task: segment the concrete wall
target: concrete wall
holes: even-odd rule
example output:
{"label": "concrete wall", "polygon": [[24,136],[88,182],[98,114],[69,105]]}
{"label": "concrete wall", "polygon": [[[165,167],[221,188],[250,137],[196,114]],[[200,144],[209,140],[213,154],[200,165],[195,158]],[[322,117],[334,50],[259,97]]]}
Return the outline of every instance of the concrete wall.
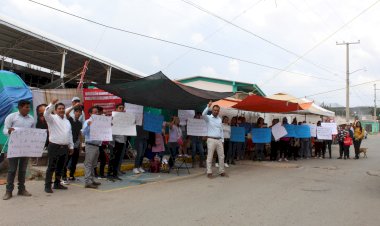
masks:
{"label": "concrete wall", "polygon": [[228,85],[215,83],[206,81],[191,81],[193,82],[188,82],[184,83],[185,85],[201,89],[213,91],[220,92],[233,92],[233,88],[232,85]]}

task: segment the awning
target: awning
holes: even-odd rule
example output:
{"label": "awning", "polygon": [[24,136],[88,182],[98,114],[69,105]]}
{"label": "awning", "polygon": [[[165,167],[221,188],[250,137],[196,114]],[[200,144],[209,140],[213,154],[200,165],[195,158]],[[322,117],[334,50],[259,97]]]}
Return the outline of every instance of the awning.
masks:
{"label": "awning", "polygon": [[215,102],[213,102],[212,106],[217,105],[223,108],[232,108],[232,106],[233,106],[240,102],[242,100],[231,98],[225,98],[227,99],[222,99]]}
{"label": "awning", "polygon": [[[335,112],[330,111],[319,106],[313,103],[312,103],[310,107],[306,109],[301,110],[297,112],[294,113],[299,114],[308,114],[326,116],[331,117],[335,117]],[[313,102],[304,98],[299,98],[292,96],[288,94],[283,93],[279,93],[268,97],[269,98],[277,100],[289,101],[290,102],[302,104],[307,103]]]}
{"label": "awning", "polygon": [[232,107],[237,109],[249,111],[268,113],[278,113],[291,112],[306,109],[310,107],[311,103],[308,103],[300,104],[287,101],[276,100],[259,96],[255,95],[251,95],[246,98]]}
{"label": "awning", "polygon": [[96,84],[97,87],[120,97],[125,101],[129,103],[152,107],[166,109],[175,110],[179,109],[186,110],[196,109],[207,104],[210,100],[215,101],[234,95],[230,92],[216,92],[199,89],[191,87],[172,81],[161,72],[156,73],[156,74],[130,82],[114,84]]}

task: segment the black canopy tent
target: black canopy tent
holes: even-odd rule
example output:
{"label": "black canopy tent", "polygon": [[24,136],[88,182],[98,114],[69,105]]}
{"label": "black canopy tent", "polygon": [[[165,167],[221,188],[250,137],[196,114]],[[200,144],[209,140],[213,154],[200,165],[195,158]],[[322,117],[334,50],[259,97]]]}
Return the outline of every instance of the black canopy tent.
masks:
{"label": "black canopy tent", "polygon": [[233,92],[220,92],[208,91],[191,87],[172,81],[160,71],[157,73],[134,81],[116,84],[96,84],[96,87],[118,96],[128,103],[136,104],[151,107],[173,110],[180,109],[187,110],[196,109],[207,104],[210,100],[214,101],[232,96]]}

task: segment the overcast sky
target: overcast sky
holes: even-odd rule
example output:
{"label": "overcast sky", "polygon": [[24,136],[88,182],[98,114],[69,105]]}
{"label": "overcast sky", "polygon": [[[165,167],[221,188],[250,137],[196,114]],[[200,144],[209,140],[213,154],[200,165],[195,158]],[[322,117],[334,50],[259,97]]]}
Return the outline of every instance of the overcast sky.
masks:
{"label": "overcast sky", "polygon": [[[160,70],[173,79],[183,78],[198,75],[214,77],[258,84],[267,95],[283,92],[299,97],[305,97],[319,102],[345,104],[345,90],[318,95],[314,94],[345,87],[346,46],[336,45],[336,41],[352,42],[360,40],[360,44],[350,46],[350,71],[367,68],[354,73],[349,77],[352,85],[380,79],[380,29],[380,4],[376,4],[358,17],[361,12],[373,4],[376,0],[232,0],[114,0],[110,1],[102,0],[35,0],[54,7],[112,26],[168,40],[276,68],[285,69],[290,72],[282,72],[250,63],[209,54],[109,29],[48,9],[26,0],[1,0],[0,13],[28,26],[33,27],[138,70],[146,74],[152,74]],[[351,106],[373,106],[373,82],[368,84],[350,88]],[[240,29],[196,8],[192,4],[213,13],[241,27]],[[299,56],[305,56],[298,60]]]}

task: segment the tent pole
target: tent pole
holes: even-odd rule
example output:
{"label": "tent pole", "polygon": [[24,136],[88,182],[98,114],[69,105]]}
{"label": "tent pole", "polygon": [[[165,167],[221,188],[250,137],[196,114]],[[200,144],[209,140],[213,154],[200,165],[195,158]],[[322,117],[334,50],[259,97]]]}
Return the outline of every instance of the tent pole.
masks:
{"label": "tent pole", "polygon": [[65,88],[65,85],[63,80],[64,76],[65,60],[65,59],[67,52],[65,49],[62,54],[62,60],[61,67],[60,78],[62,79],[62,83],[61,84],[62,88]]}
{"label": "tent pole", "polygon": [[110,66],[108,66],[107,69],[106,84],[110,84],[111,75],[112,67]]}

